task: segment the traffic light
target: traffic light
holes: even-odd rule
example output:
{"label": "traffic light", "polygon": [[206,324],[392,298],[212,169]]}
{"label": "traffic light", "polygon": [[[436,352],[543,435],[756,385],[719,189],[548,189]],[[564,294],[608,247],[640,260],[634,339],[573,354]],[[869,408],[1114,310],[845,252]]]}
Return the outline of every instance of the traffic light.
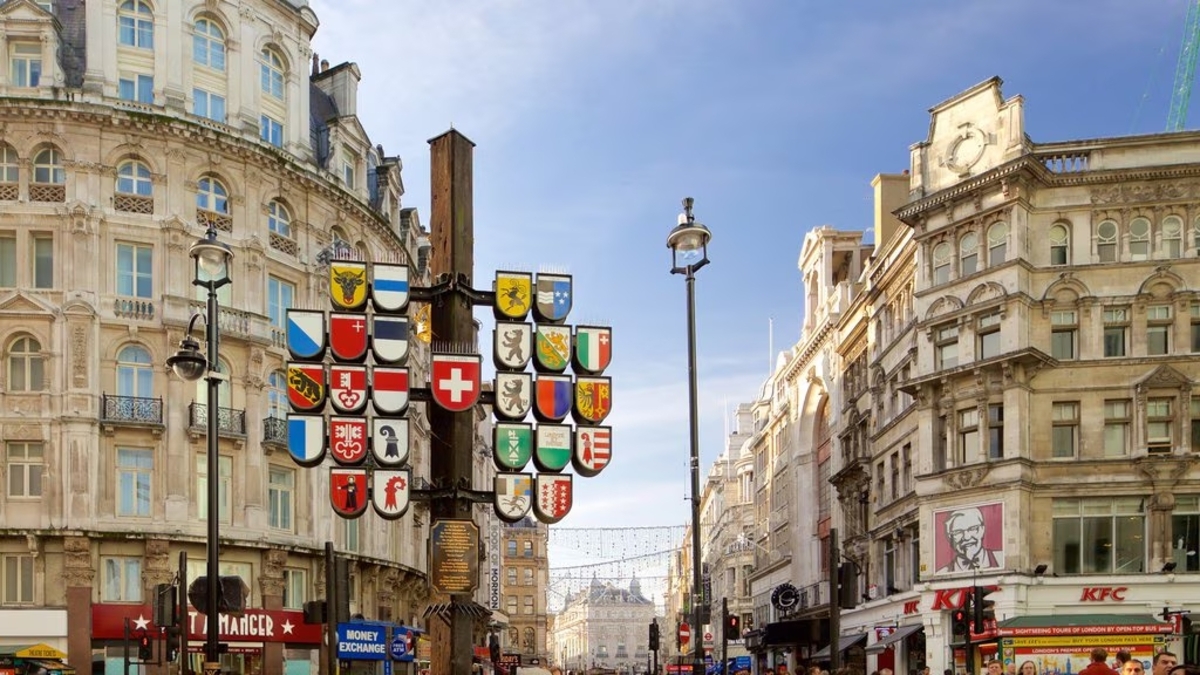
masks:
{"label": "traffic light", "polygon": [[736,614],[728,614],[725,619],[724,630],[725,639],[730,640],[738,640],[742,637],[740,617]]}
{"label": "traffic light", "polygon": [[964,644],[968,642],[970,632],[968,611],[964,608],[957,608],[951,611],[951,622],[953,642],[957,644]]}
{"label": "traffic light", "polygon": [[973,633],[978,634],[984,633],[987,623],[995,621],[994,601],[986,600],[986,596],[994,592],[995,588],[989,587],[974,586],[972,590],[971,595],[971,600],[973,607]]}
{"label": "traffic light", "polygon": [[166,628],[166,639],[165,660],[168,662],[175,662],[179,654],[181,643],[181,628],[174,626]]}
{"label": "traffic light", "polygon": [[659,627],[656,621],[652,621],[649,625],[649,640],[648,642],[650,651],[659,651],[660,647],[660,638]]}
{"label": "traffic light", "polygon": [[149,635],[144,629],[138,633],[138,660],[142,662],[149,662],[152,658],[152,643]]}

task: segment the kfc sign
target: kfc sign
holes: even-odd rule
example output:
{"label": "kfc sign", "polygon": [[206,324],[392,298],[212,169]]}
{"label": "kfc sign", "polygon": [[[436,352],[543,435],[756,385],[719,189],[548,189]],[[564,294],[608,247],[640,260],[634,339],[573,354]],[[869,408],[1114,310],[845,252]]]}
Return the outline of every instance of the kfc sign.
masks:
{"label": "kfc sign", "polygon": [[1080,599],[1080,602],[1103,602],[1107,601],[1124,602],[1126,593],[1129,588],[1122,586],[1117,587],[1109,586],[1095,586],[1091,587],[1083,587]]}

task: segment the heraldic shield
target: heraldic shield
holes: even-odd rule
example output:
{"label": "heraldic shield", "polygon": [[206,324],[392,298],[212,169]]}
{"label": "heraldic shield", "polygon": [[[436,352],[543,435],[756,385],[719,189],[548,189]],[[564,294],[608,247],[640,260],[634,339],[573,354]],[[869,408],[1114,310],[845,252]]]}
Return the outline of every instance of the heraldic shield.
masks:
{"label": "heraldic shield", "polygon": [[317,410],[323,407],[326,399],[325,368],[322,364],[310,364],[289,362],[287,372],[287,392],[289,404],[295,412],[307,412]]}
{"label": "heraldic shield", "polygon": [[539,421],[548,422],[558,422],[563,420],[571,410],[573,396],[572,392],[573,384],[571,376],[567,375],[542,375],[537,378],[535,386],[535,415]]}
{"label": "heraldic shield", "polygon": [[494,311],[496,319],[503,320],[523,321],[531,309],[532,287],[532,274],[523,272],[497,271],[494,283],[495,299]]}
{"label": "heraldic shield", "polygon": [[287,309],[286,314],[286,337],[288,350],[293,359],[304,361],[322,361],[326,348],[326,321],[324,312],[317,310],[309,310]]}
{"label": "heraldic shield", "polygon": [[611,363],[611,353],[612,329],[608,327],[589,327],[581,326],[576,329],[574,344],[574,367],[577,374],[600,375]]}
{"label": "heraldic shield", "polygon": [[558,472],[565,468],[571,459],[571,425],[539,424],[536,429],[534,461],[539,471],[550,472]]}
{"label": "heraldic shield", "polygon": [[375,366],[372,370],[371,396],[374,408],[380,415],[399,415],[404,413],[409,404],[409,370],[404,367],[391,367]]}
{"label": "heraldic shield", "polygon": [[494,412],[498,418],[512,420],[523,420],[531,410],[533,390],[533,378],[531,373],[517,373],[497,373],[494,390],[496,398]]}
{"label": "heraldic shield", "polygon": [[394,313],[403,311],[408,304],[409,296],[408,266],[399,264],[381,263],[375,262],[372,266],[371,296],[375,309],[380,312]]}
{"label": "heraldic shield", "polygon": [[330,468],[330,498],[333,509],[343,518],[352,519],[360,517],[366,510],[368,499],[368,489],[367,473],[365,469],[338,468]]}
{"label": "heraldic shield", "polygon": [[569,326],[547,325],[537,325],[535,344],[535,366],[539,372],[562,373],[571,361],[571,332]]}
{"label": "heraldic shield", "polygon": [[296,464],[305,467],[313,467],[319,465],[324,460],[326,453],[326,438],[325,417],[321,415],[307,415],[288,413],[287,418],[287,441],[289,453]]}
{"label": "heraldic shield", "polygon": [[330,366],[329,372],[330,376],[329,389],[330,400],[336,410],[341,413],[356,413],[364,409],[368,400],[367,379],[367,368],[363,366],[345,365],[335,364]]}
{"label": "heraldic shield", "polygon": [[372,421],[372,432],[371,445],[372,455],[378,465],[389,468],[399,467],[404,465],[409,459],[409,420],[404,418],[387,418],[375,417]]}
{"label": "heraldic shield", "polygon": [[519,471],[525,468],[532,456],[534,432],[531,423],[497,422],[494,427],[493,440],[493,446],[494,464],[499,471]]}
{"label": "heraldic shield", "polygon": [[408,354],[408,339],[409,325],[408,318],[375,314],[372,319],[371,347],[376,363],[386,363],[390,364],[401,363],[405,360]]}
{"label": "heraldic shield", "polygon": [[481,388],[480,383],[481,360],[479,356],[448,354],[433,354],[430,373],[430,390],[435,402],[443,408],[452,412],[461,412],[471,409],[478,400]]}
{"label": "heraldic shield", "polygon": [[533,350],[532,325],[524,323],[498,321],[494,331],[494,349],[493,360],[496,368],[500,370],[509,370],[520,371],[526,368],[531,358]]}
{"label": "heraldic shield", "polygon": [[335,417],[329,419],[329,447],[331,455],[337,464],[345,466],[357,466],[363,463],[367,456],[368,448],[367,419],[360,417]]}
{"label": "heraldic shield", "polygon": [[561,323],[567,318],[572,306],[572,279],[571,275],[547,274],[538,274],[536,284],[536,293],[535,312],[539,322],[552,323]]}
{"label": "heraldic shield", "polygon": [[535,485],[535,515],[540,522],[547,524],[553,524],[558,522],[568,514],[572,507],[573,497],[572,474],[555,474],[539,473],[536,478]]}
{"label": "heraldic shield", "polygon": [[605,426],[577,426],[574,451],[572,459],[573,468],[578,475],[585,477],[593,477],[599,474],[608,464],[611,458],[611,427]]}
{"label": "heraldic shield", "polygon": [[334,260],[330,262],[329,273],[330,284],[329,291],[332,307],[337,310],[349,310],[356,311],[362,309],[366,303],[368,295],[367,274],[366,264],[362,262]]}
{"label": "heraldic shield", "polygon": [[372,478],[372,504],[376,513],[384,519],[392,520],[400,518],[407,512],[410,501],[410,486],[411,478],[409,469],[381,469],[374,471]]}
{"label": "heraldic shield", "polygon": [[494,478],[494,507],[498,518],[509,523],[516,523],[528,515],[532,507],[534,475],[527,473],[497,473]]}
{"label": "heraldic shield", "polygon": [[343,362],[360,363],[365,359],[368,347],[368,333],[367,318],[365,314],[340,313],[330,313],[329,338],[330,350],[336,359]]}
{"label": "heraldic shield", "polygon": [[581,424],[601,424],[611,411],[612,404],[611,395],[611,378],[605,377],[579,377],[575,383],[574,402],[574,415],[577,422]]}

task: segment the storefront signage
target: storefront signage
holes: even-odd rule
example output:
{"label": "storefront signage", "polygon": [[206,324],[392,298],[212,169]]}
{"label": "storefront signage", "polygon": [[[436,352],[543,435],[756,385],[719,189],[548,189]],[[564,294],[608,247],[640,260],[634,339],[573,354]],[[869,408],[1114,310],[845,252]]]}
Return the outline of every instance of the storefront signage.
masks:
{"label": "storefront signage", "polygon": [[[1129,651],[1135,660],[1147,662],[1165,646],[1165,635],[1090,635],[1089,634],[1053,637],[1007,638],[1001,640],[1002,658],[1005,662],[1017,662],[1032,661],[1038,673],[1079,673],[1091,660],[1091,653],[1094,648],[1100,648],[1112,653],[1121,650]],[[1090,632],[1094,627],[1077,627]]]}
{"label": "storefront signage", "polygon": [[64,660],[67,658],[67,654],[44,643],[40,643],[19,649],[12,653],[15,658],[30,659],[41,659]]}
{"label": "storefront signage", "polygon": [[1129,624],[1086,626],[1060,626],[1017,628],[1012,627],[1000,628],[998,632],[1001,637],[1051,636],[1083,636],[1090,635],[1094,636],[1136,634],[1152,634],[1169,633],[1172,625],[1164,623],[1153,623],[1151,624]]}
{"label": "storefront signage", "polygon": [[394,628],[392,640],[390,644],[390,654],[392,659],[396,661],[407,662],[412,662],[415,658],[415,643],[417,635],[414,631],[405,627],[398,626]]}
{"label": "storefront signage", "polygon": [[434,522],[431,531],[431,581],[434,591],[450,594],[460,594],[473,593],[478,586],[479,570],[479,528],[473,521],[464,519],[441,519]]}
{"label": "storefront signage", "polygon": [[1124,586],[1115,587],[1109,586],[1083,586],[1080,602],[1103,602],[1109,600],[1119,602],[1125,601],[1125,594],[1129,589]]}
{"label": "storefront signage", "polygon": [[903,605],[903,614],[908,615],[916,614],[920,613],[920,600],[911,600],[905,602]]}
{"label": "storefront signage", "polygon": [[488,548],[489,569],[488,590],[489,597],[488,608],[494,611],[501,610],[501,549],[500,528],[494,528],[489,537]]}
{"label": "storefront signage", "polygon": [[337,637],[338,641],[337,654],[339,659],[350,660],[384,660],[388,655],[388,647],[385,627],[351,622],[337,624]]}
{"label": "storefront signage", "polygon": [[[301,644],[320,644],[322,626],[305,624],[301,611],[254,609],[249,607],[241,617],[219,616],[220,639],[224,641],[243,642],[271,642]],[[107,604],[93,604],[92,609],[92,638],[123,640],[126,618],[133,629],[147,629],[154,626],[152,621],[153,613],[149,605]],[[206,635],[206,617],[190,608],[186,622],[190,640],[204,640]]]}

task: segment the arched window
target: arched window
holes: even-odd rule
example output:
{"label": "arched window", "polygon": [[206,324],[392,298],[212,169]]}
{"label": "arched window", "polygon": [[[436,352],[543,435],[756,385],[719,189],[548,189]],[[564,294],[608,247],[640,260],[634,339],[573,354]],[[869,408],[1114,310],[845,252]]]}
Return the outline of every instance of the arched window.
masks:
{"label": "arched window", "polygon": [[[230,378],[226,377],[220,381],[218,389],[218,401],[216,407],[221,408],[228,408],[232,407],[232,386]],[[195,402],[200,405],[207,405],[208,383],[204,377],[196,382],[197,387],[195,398]],[[218,372],[228,375],[232,372],[229,365],[223,358],[218,361]]]}
{"label": "arched window", "polygon": [[976,233],[972,232],[968,232],[962,236],[959,243],[960,253],[960,271],[959,276],[966,276],[972,274],[977,271],[978,249],[978,239]]}
{"label": "arched window", "polygon": [[1009,231],[1007,223],[999,222],[992,225],[988,230],[987,236],[988,240],[989,258],[988,262],[989,266],[996,266],[1005,262],[1007,255],[1007,242]]}
{"label": "arched window", "polygon": [[261,90],[265,94],[279,100],[284,99],[284,78],[285,68],[283,59],[276,51],[270,48],[264,48],[260,55]]}
{"label": "arched window", "polygon": [[1098,224],[1096,229],[1097,253],[1100,262],[1115,262],[1117,259],[1118,247],[1118,228],[1116,222],[1111,220],[1107,220]]}
{"label": "arched window", "polygon": [[1147,260],[1150,254],[1151,232],[1151,228],[1150,221],[1143,217],[1138,217],[1130,221],[1129,228],[1129,251],[1131,260]]}
{"label": "arched window", "polygon": [[35,339],[28,336],[17,337],[10,345],[8,352],[8,388],[10,392],[32,392],[43,391],[45,387],[44,359],[41,353],[41,344]]}
{"label": "arched window", "polygon": [[286,374],[282,371],[272,371],[268,377],[268,417],[279,419],[286,419],[289,406],[287,399],[286,384]]}
{"label": "arched window", "polygon": [[61,152],[54,148],[46,148],[37,153],[34,160],[34,169],[33,182],[39,184],[53,184],[57,185],[65,183],[65,171],[62,166]]}
{"label": "arched window", "polygon": [[1048,236],[1050,245],[1050,265],[1068,265],[1070,261],[1069,248],[1069,229],[1065,224],[1057,223],[1050,228]]}
{"label": "arched window", "polygon": [[121,4],[118,11],[119,41],[121,45],[147,49],[153,49],[154,20],[153,13],[149,5],[141,0],[125,0]]}
{"label": "arched window", "polygon": [[0,183],[10,183],[15,184],[19,182],[19,169],[18,156],[14,148],[7,144],[0,143]]}
{"label": "arched window", "polygon": [[138,160],[127,160],[118,166],[116,190],[120,194],[143,196],[151,196],[153,191],[150,171],[144,163]]}
{"label": "arched window", "polygon": [[933,248],[932,258],[933,281],[934,285],[947,283],[950,279],[951,257],[952,256],[950,243],[945,242],[941,242]]}
{"label": "arched window", "polygon": [[196,64],[220,71],[224,71],[226,67],[226,48],[224,32],[218,24],[207,18],[200,18],[195,23],[193,43],[193,59]]}
{"label": "arched window", "polygon": [[137,345],[130,345],[120,351],[117,358],[117,379],[118,395],[124,397],[149,398],[153,397],[153,381],[154,369],[150,354],[145,348]]}
{"label": "arched window", "polygon": [[286,206],[277,200],[272,200],[268,205],[268,221],[269,231],[288,238],[292,238],[291,227],[291,216]]}
{"label": "arched window", "polygon": [[1163,220],[1161,228],[1162,244],[1162,249],[1165,255],[1170,258],[1175,258],[1180,257],[1182,250],[1182,232],[1183,226],[1182,219],[1177,216],[1173,215],[1167,217]]}
{"label": "arched window", "polygon": [[205,176],[198,182],[197,199],[197,209],[224,214],[229,214],[228,193],[224,185],[216,178]]}

